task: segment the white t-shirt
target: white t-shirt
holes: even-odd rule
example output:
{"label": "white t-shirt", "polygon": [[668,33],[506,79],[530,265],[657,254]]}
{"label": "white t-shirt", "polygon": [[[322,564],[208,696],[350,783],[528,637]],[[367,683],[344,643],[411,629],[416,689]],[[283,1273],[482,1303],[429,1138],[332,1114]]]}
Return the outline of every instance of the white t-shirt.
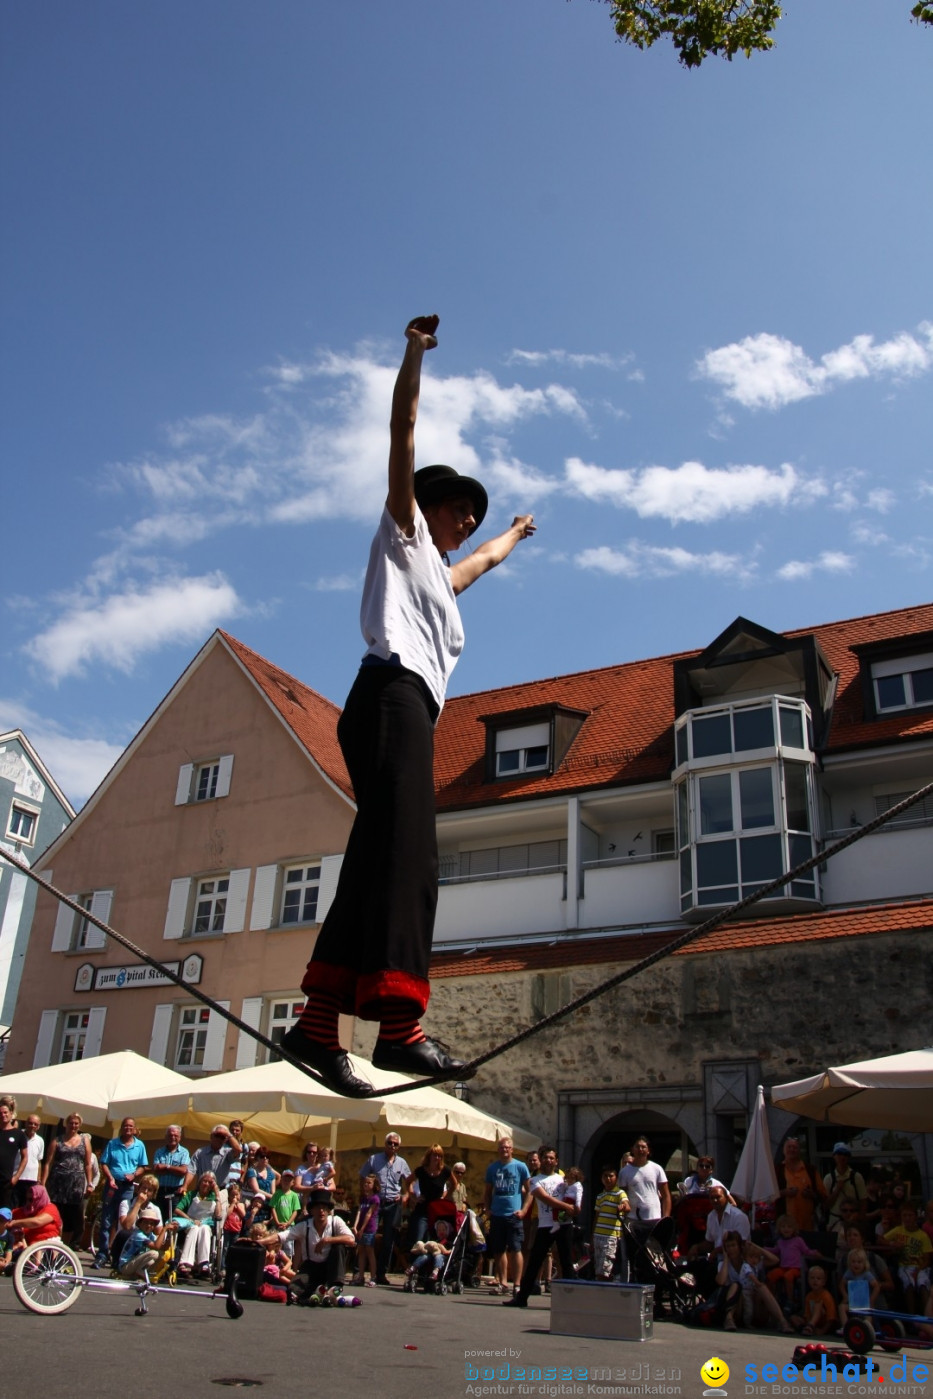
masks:
{"label": "white t-shirt", "polygon": [[640,1220],[656,1220],[662,1217],[659,1186],[667,1183],[666,1174],[660,1165],[650,1160],[640,1167],[633,1164],[626,1165],[618,1172],[618,1183],[626,1189],[634,1217]]}
{"label": "white t-shirt", "polygon": [[[26,1150],[27,1162],[20,1177],[22,1183],[38,1181],[42,1159],[45,1153],[45,1141],[37,1131],[32,1137],[27,1139],[27,1145]],[[18,1167],[22,1153],[16,1158]]]}
{"label": "white t-shirt", "polygon": [[[284,1240],[300,1240],[303,1246],[305,1260],[318,1263],[327,1262],[332,1239],[338,1244],[351,1245],[355,1242],[353,1233],[338,1215],[330,1215],[322,1233],[318,1232],[310,1216],[292,1226],[280,1236]],[[328,1240],[327,1247],[321,1248],[321,1240]]]}
{"label": "white t-shirt", "polygon": [[713,1246],[716,1252],[721,1252],[723,1235],[731,1231],[737,1232],[747,1241],[750,1237],[750,1225],[748,1217],[737,1207],[727,1203],[721,1219],[715,1209],[711,1210],[707,1219],[706,1238]]}
{"label": "white t-shirt", "polygon": [[[564,1178],[558,1173],[548,1175],[540,1174],[531,1178],[529,1185],[529,1192],[533,1195],[536,1188],[543,1188],[547,1194],[560,1199],[564,1199],[565,1185]],[[538,1226],[541,1231],[549,1230],[555,1225],[554,1214],[552,1207],[540,1199],[536,1199],[538,1215]]]}
{"label": "white t-shirt", "polygon": [[[124,1222],[133,1202],[129,1200],[125,1200],[120,1202],[118,1210],[118,1216],[121,1226]],[[150,1203],[148,1209],[157,1211],[159,1215],[159,1219],[158,1223],[155,1227],[157,1232],[163,1223],[161,1211],[154,1204]],[[137,1223],[137,1227],[144,1228],[145,1221],[143,1225]],[[149,1229],[153,1228],[150,1224]],[[139,1217],[137,1216],[137,1222]]]}
{"label": "white t-shirt", "polygon": [[418,674],[426,683],[440,710],[443,706],[449,677],[463,648],[464,635],[449,570],[433,542],[424,516],[416,505],[413,536],[409,540],[385,508],[371,547],[359,618],[368,654],[389,662],[394,656],[402,666]]}

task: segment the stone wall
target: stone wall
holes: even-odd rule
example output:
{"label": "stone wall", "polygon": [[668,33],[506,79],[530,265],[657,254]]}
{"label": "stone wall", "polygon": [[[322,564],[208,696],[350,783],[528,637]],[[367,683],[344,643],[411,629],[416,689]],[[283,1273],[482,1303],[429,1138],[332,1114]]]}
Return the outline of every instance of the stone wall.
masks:
{"label": "stone wall", "polygon": [[[470,1102],[489,1112],[499,1114],[550,1140],[559,1136],[558,1093],[572,1090],[583,1098],[617,1088],[640,1089],[639,1102],[666,1112],[675,1086],[704,1090],[704,1063],[755,1060],[760,1064],[759,1080],[767,1085],[806,1076],[825,1066],[922,1047],[933,1039],[933,929],[793,943],[710,955],[699,952],[671,956],[482,1068],[469,1089]],[[623,962],[573,968],[440,977],[434,980],[426,1026],[466,1058],[479,1054],[620,970]]]}

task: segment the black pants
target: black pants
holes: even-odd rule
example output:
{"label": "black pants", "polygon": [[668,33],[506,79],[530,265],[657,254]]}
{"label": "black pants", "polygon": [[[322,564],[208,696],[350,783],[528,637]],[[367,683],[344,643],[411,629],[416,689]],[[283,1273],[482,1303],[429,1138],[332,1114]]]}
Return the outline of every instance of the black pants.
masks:
{"label": "black pants", "polygon": [[332,1245],[327,1252],[327,1259],[323,1262],[305,1260],[297,1271],[307,1279],[309,1288],[312,1292],[322,1285],[331,1287],[343,1284],[346,1272],[346,1248],[342,1245]]}
{"label": "black pants", "polygon": [[320,933],[301,989],[323,989],[339,995],[342,1012],[378,1020],[387,1000],[409,1002],[417,1015],[426,1008],[429,992],[428,974],[437,898],[437,857],[433,769],[435,705],[421,678],[400,666],[362,666],[336,728],[356,799],[357,813],[349,838],[334,899]]}
{"label": "black pants", "polygon": [[573,1271],[569,1235],[570,1231],[559,1228],[556,1233],[551,1233],[548,1228],[542,1228],[540,1222],[532,1247],[524,1267],[518,1296],[526,1301],[536,1281],[542,1266],[552,1246],[556,1244],[562,1277],[573,1277]]}

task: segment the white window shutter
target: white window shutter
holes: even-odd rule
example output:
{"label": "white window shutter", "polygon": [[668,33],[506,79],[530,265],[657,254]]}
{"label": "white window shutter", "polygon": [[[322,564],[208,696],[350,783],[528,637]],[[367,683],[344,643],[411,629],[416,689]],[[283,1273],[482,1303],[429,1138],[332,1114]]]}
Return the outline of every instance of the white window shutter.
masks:
{"label": "white window shutter", "polygon": [[[109,922],[114,890],[98,890],[93,893],[89,912],[105,923]],[[87,950],[99,949],[106,946],[106,935],[93,924],[89,924],[85,946]]]}
{"label": "white window shutter", "polygon": [[343,860],[343,854],[331,856],[324,856],[321,860],[319,892],[316,918],[319,923],[323,922],[330,907],[336,891],[340,870]]}
{"label": "white window shutter", "polygon": [[163,935],[164,939],[179,939],[185,934],[192,882],[191,878],[179,878],[172,881]]}
{"label": "white window shutter", "polygon": [[231,870],[229,877],[223,932],[242,932],[245,925],[245,916],[251,868]]}
{"label": "white window shutter", "polygon": [[51,1062],[54,1041],[59,1015],[58,1010],[46,1010],[41,1013],[39,1028],[34,1055],[33,1068],[47,1067]]}
{"label": "white window shutter", "polygon": [[[66,904],[59,901],[57,911],[51,951],[67,951],[71,949],[75,915],[74,911]],[[75,893],[68,896],[74,900],[78,897]]]}
{"label": "white window shutter", "polygon": [[[258,1045],[256,1040],[240,1029],[238,1037],[235,1068],[240,1069],[255,1066]],[[253,1028],[259,1029],[263,1004],[263,997],[252,997],[243,999],[239,1018]]]}
{"label": "white window shutter", "polygon": [[169,1036],[175,1007],[171,1004],[161,1004],[156,1006],[153,1017],[153,1023],[148,1053],[148,1057],[152,1062],[163,1065],[166,1063]]}
{"label": "white window shutter", "polygon": [[181,766],[178,779],[175,798],[175,805],[187,804],[190,800],[194,769],[194,764],[189,763]]}
{"label": "white window shutter", "polygon": [[218,775],[216,789],[216,799],[229,795],[234,758],[233,755],[225,755],[220,757],[218,764]]}
{"label": "white window shutter", "polygon": [[92,1007],[90,1010],[83,1051],[83,1059],[95,1058],[100,1053],[107,1010],[106,1007]]}
{"label": "white window shutter", "polygon": [[[225,1018],[214,1011],[211,1011],[209,1020],[202,1066],[203,1070],[209,1072],[217,1071],[222,1069],[227,1027],[228,1023]],[[229,1001],[220,1001],[216,1003],[225,1009],[229,1009]]]}
{"label": "white window shutter", "polygon": [[249,927],[251,931],[270,928],[275,920],[275,906],[279,869],[277,864],[257,867],[254,883]]}

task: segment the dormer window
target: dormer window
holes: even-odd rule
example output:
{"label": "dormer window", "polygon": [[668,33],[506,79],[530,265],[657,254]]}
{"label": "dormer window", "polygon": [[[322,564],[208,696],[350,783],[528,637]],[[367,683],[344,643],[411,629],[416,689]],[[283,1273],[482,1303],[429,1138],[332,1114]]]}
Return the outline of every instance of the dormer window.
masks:
{"label": "dormer window", "polygon": [[933,704],[933,651],[918,655],[873,662],[871,669],[876,709],[879,714]]}
{"label": "dormer window", "polygon": [[522,728],[501,731],[496,734],[496,776],[500,777],[547,770],[549,762],[550,742],[550,726],[547,722]]}
{"label": "dormer window", "polygon": [[585,720],[585,712],[569,709],[559,705],[548,705],[521,710],[482,716],[480,721],[486,725],[486,776],[488,781],[503,780],[552,774],[556,772]]}

